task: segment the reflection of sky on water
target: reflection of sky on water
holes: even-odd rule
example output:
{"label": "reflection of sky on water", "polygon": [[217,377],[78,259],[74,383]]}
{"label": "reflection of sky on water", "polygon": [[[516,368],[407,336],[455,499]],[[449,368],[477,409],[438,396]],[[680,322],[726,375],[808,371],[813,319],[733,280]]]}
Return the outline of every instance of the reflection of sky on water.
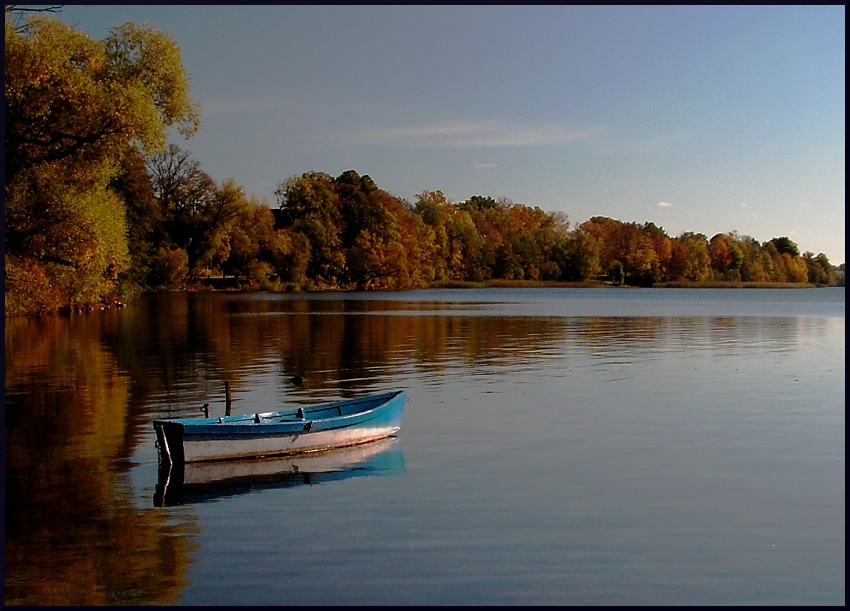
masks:
{"label": "reflection of sky on water", "polygon": [[[343,295],[157,295],[122,310],[46,321],[6,321],[7,514],[7,570],[24,596],[97,591],[122,601],[183,604],[398,604],[543,603],[594,604],[843,604],[844,591],[844,525],[845,335],[843,290],[732,291],[550,290],[446,291]],[[403,387],[410,396],[397,442],[405,463],[398,477],[374,477],[368,470],[326,485],[249,488],[212,503],[152,508],[157,473],[152,418],[197,415],[206,401],[217,416],[224,412],[224,380],[232,382],[234,414]],[[111,571],[63,571],[87,563],[100,568],[123,562],[120,579],[110,581]],[[302,386],[289,382],[294,373],[305,377]]]}
{"label": "reflection of sky on water", "polygon": [[[634,288],[612,289],[492,289],[407,291],[390,293],[326,293],[306,296],[310,312],[379,314],[396,313],[441,315],[578,316],[634,317],[711,316],[844,316],[844,288],[829,288],[812,290],[794,289],[646,289]],[[289,308],[296,302],[303,309],[305,296],[297,294],[253,294],[245,296],[240,305],[234,305],[234,312],[255,313],[299,313]]]}

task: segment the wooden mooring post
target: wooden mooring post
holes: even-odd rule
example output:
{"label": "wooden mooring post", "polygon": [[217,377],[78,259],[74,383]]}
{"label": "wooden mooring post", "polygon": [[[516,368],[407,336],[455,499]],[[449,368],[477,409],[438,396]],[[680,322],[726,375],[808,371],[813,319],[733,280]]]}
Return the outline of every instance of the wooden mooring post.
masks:
{"label": "wooden mooring post", "polygon": [[226,406],[225,416],[231,416],[231,408],[232,404],[230,382],[226,380],[225,384]]}

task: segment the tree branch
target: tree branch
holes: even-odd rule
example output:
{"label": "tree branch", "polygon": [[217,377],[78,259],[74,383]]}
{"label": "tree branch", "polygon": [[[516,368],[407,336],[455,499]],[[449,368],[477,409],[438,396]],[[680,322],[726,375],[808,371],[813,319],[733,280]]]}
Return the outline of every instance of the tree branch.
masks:
{"label": "tree branch", "polygon": [[4,5],[4,11],[5,15],[13,18],[15,23],[14,27],[16,32],[21,33],[27,29],[27,23],[23,22],[25,13],[56,13],[60,11],[64,5],[55,5],[38,7],[24,6],[13,4],[11,5]]}

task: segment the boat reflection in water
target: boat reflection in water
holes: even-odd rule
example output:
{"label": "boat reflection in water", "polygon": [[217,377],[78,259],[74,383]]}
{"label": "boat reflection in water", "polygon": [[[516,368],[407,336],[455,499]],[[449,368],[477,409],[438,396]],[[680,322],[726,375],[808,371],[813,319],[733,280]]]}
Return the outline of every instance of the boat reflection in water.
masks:
{"label": "boat reflection in water", "polygon": [[160,465],[153,505],[160,507],[204,502],[254,491],[316,484],[356,477],[398,474],[404,471],[404,458],[396,437],[390,437],[377,441],[352,447],[287,457],[172,464],[164,460]]}

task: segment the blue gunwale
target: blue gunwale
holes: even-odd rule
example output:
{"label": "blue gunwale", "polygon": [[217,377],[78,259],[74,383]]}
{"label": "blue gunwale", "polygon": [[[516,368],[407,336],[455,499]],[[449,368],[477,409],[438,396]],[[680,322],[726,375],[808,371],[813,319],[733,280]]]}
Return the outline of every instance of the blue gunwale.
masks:
{"label": "blue gunwale", "polygon": [[[185,418],[156,420],[155,423],[168,423],[179,424],[197,431],[201,427],[209,426],[218,433],[222,425],[244,425],[254,427],[273,427],[277,430],[285,430],[288,425],[292,425],[293,431],[299,430],[306,420],[328,422],[349,420],[369,413],[375,409],[383,406],[397,396],[406,393],[402,390],[318,405],[273,412],[261,412],[211,418]],[[371,408],[363,409],[363,404],[372,404]],[[261,422],[256,422],[258,416]],[[336,411],[336,415],[329,414]],[[346,413],[341,413],[344,408]],[[303,412],[303,417],[298,414]]]}

